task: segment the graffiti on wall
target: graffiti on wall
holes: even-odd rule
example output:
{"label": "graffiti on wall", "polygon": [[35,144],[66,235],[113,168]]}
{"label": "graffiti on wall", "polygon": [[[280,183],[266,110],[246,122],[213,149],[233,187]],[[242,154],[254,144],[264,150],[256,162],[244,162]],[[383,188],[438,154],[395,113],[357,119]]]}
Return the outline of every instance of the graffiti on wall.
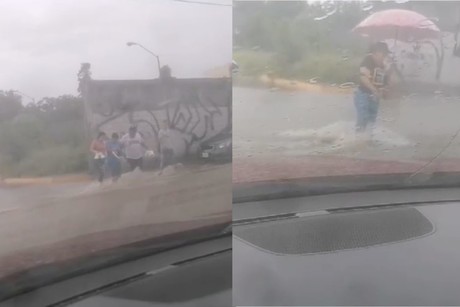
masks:
{"label": "graffiti on wall", "polygon": [[93,134],[99,131],[124,133],[130,124],[135,124],[146,139],[154,148],[158,148],[157,136],[162,121],[167,121],[174,132],[173,144],[176,150],[177,155],[193,154],[199,147],[201,143],[214,137],[231,131],[231,115],[232,93],[231,82],[229,78],[213,79],[181,79],[169,78],[165,80],[93,80],[89,77],[81,76],[81,93],[84,98],[88,130]]}

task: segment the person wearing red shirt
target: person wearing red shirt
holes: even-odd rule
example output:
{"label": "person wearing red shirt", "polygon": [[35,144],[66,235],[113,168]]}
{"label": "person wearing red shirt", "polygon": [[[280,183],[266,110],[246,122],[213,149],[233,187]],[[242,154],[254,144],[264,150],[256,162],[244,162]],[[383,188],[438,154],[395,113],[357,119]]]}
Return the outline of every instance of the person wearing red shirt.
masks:
{"label": "person wearing red shirt", "polygon": [[99,132],[97,138],[93,140],[90,146],[90,150],[93,154],[94,163],[96,167],[99,182],[102,183],[104,179],[104,170],[105,162],[107,155],[106,138],[107,140],[106,134],[103,132]]}

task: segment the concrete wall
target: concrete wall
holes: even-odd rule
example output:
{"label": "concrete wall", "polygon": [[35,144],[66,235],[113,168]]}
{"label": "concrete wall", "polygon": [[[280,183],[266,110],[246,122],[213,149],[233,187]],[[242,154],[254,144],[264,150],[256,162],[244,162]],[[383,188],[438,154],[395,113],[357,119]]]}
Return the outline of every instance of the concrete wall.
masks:
{"label": "concrete wall", "polygon": [[232,96],[231,79],[227,78],[215,79],[173,79],[166,80],[86,80],[83,93],[85,100],[86,119],[89,132],[93,135],[99,131],[103,131],[110,135],[113,132],[126,133],[130,124],[137,124],[140,132],[144,134],[147,142],[153,149],[158,149],[157,133],[162,120],[167,120],[174,129],[174,138],[173,142],[176,155],[181,156],[195,153],[201,143],[227,131],[231,131],[231,118]]}
{"label": "concrete wall", "polygon": [[[414,44],[405,43],[399,41],[395,43],[393,40],[387,40],[390,47],[395,54],[402,73],[410,80],[418,80],[422,82],[436,82],[436,54],[434,48],[427,44],[422,44],[418,54],[424,57],[417,60],[412,60],[408,58],[409,54],[413,52],[413,48]],[[455,43],[454,36],[452,33],[443,33],[442,36],[444,55],[444,61],[442,66],[442,70],[440,78],[440,82],[442,83],[454,85],[458,84],[458,72],[460,69],[460,58],[452,56]],[[434,44],[440,49],[440,43],[434,40]],[[400,67],[404,64],[404,68]]]}

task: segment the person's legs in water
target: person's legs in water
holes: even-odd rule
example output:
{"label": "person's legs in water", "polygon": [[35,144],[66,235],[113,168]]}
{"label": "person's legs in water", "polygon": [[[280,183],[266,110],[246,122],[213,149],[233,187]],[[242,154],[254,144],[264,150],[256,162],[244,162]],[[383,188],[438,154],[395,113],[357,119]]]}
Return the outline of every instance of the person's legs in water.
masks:
{"label": "person's legs in water", "polygon": [[169,165],[175,165],[176,163],[175,154],[174,156],[174,151],[171,149],[170,148],[169,155]]}
{"label": "person's legs in water", "polygon": [[143,159],[142,157],[138,159],[137,159],[136,163],[136,167],[140,168],[138,169],[142,171],[144,170],[143,165]]}
{"label": "person's legs in water", "polygon": [[354,102],[356,110],[356,121],[355,130],[357,137],[361,137],[365,136],[366,129],[368,128],[369,120],[369,113],[370,95],[358,89],[356,89],[354,97]]}
{"label": "person's legs in water", "polygon": [[136,166],[136,159],[129,159],[128,157],[127,161],[129,165],[130,170],[131,172],[135,170]]}
{"label": "person's legs in water", "polygon": [[115,164],[113,171],[112,169],[112,182],[118,182],[119,178],[120,180],[121,174],[121,166],[119,162],[116,166]]}
{"label": "person's legs in water", "polygon": [[166,167],[172,165],[172,151],[171,149],[167,149],[165,152],[165,163],[164,167]]}
{"label": "person's legs in water", "polygon": [[104,179],[104,171],[105,159],[95,159],[95,164],[98,180],[99,183],[102,183]]}
{"label": "person's legs in water", "polygon": [[131,159],[130,165],[131,169],[131,171],[133,171],[138,168],[142,171],[143,169],[143,158],[138,158],[140,159]]}
{"label": "person's legs in water", "polygon": [[374,97],[370,97],[372,98],[369,100],[368,113],[368,124],[370,131],[369,130],[371,139],[375,139],[375,124],[376,126],[377,117],[379,109],[379,104],[380,104],[379,100]]}
{"label": "person's legs in water", "polygon": [[104,178],[104,161],[103,159],[99,159],[99,175],[98,180],[101,184],[103,182]]}
{"label": "person's legs in water", "polygon": [[171,159],[172,153],[173,153],[171,149],[164,148],[161,152],[160,170],[160,174],[162,174],[163,170],[169,165],[171,164]]}
{"label": "person's legs in water", "polygon": [[165,149],[161,149],[160,160],[160,173],[162,172],[166,165],[167,153],[166,154],[167,150]]}
{"label": "person's legs in water", "polygon": [[120,160],[114,157],[110,157],[108,161],[108,165],[110,169],[112,177],[112,181],[115,182],[121,177],[121,164]]}

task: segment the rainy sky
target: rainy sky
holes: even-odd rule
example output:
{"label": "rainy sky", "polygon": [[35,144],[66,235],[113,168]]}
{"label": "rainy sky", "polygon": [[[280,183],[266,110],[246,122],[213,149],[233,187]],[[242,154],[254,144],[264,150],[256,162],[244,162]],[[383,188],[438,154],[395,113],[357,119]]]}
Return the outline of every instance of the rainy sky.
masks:
{"label": "rainy sky", "polygon": [[[169,64],[175,77],[203,77],[208,70],[231,63],[232,11],[230,6],[215,6],[186,3],[170,0],[39,0],[1,0],[0,5],[2,16],[0,23],[0,59],[2,66],[0,77],[0,90],[18,90],[37,99],[67,94],[76,94],[77,84],[77,75],[81,62],[89,62],[92,66],[92,76],[96,79],[145,79],[157,77],[156,59],[137,46],[127,47],[125,42],[134,41],[142,44],[159,55],[162,64]],[[207,2],[217,2],[231,5],[231,0],[207,0]],[[29,99],[24,97],[25,103]]]}

